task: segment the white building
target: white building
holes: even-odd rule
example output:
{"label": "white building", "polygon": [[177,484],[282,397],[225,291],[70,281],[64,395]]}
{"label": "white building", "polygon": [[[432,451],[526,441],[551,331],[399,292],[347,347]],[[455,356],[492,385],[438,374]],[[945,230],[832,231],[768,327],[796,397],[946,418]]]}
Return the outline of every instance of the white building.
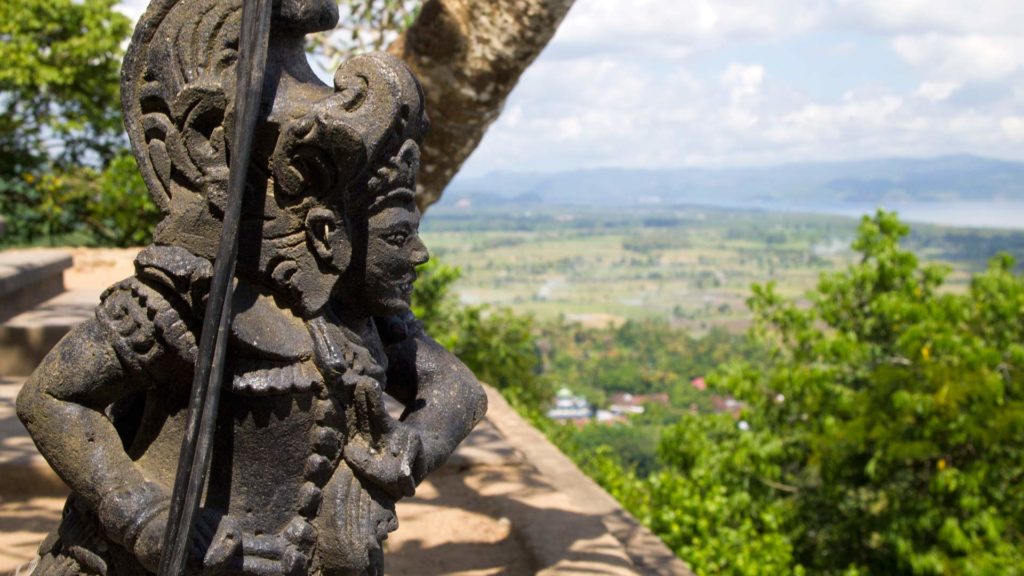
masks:
{"label": "white building", "polygon": [[590,419],[593,415],[593,408],[584,397],[574,395],[567,387],[562,387],[557,393],[553,405],[546,414],[548,418],[556,420],[585,420]]}

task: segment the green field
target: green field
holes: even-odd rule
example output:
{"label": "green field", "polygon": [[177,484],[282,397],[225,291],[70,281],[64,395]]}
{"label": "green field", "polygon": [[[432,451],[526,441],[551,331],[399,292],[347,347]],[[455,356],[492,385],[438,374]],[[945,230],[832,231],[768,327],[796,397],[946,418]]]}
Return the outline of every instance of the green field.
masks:
{"label": "green field", "polygon": [[[591,325],[641,318],[663,318],[677,327],[700,333],[716,324],[740,330],[749,322],[745,302],[753,283],[775,281],[784,295],[801,295],[815,283],[822,272],[843,267],[853,255],[849,248],[857,223],[854,219],[835,216],[734,210],[689,206],[638,208],[619,211],[573,207],[557,208],[433,208],[424,219],[423,236],[434,257],[464,272],[455,289],[464,303],[510,306],[543,319],[561,316]],[[925,259],[949,262],[954,269],[951,286],[962,286],[968,271],[980,269],[987,258],[1000,249],[1020,254],[1024,251],[1023,233],[917,226],[909,243]]]}

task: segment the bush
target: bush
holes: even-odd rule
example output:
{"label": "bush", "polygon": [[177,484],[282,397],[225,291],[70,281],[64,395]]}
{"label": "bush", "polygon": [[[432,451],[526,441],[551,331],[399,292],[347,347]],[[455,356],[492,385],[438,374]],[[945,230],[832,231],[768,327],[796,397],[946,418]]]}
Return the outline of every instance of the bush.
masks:
{"label": "bush", "polygon": [[865,575],[870,574],[1014,575],[1024,573],[1024,327],[1024,281],[1010,256],[996,256],[986,271],[974,277],[966,294],[944,290],[945,267],[922,264],[899,244],[909,231],[893,214],[883,212],[863,220],[853,246],[862,259],[845,271],[824,275],[809,296],[810,307],[780,297],[772,285],[755,286],[749,304],[759,321],[753,333],[767,354],[727,362],[708,379],[712,386],[731,393],[747,405],[738,422],[731,415],[685,414],[661,433],[657,471],[644,477],[629,469],[607,444],[596,449],[571,426],[558,426],[531,412],[535,424],[700,574],[772,575],[777,574]]}
{"label": "bush", "polygon": [[423,323],[428,333],[457,356],[474,372],[478,379],[502,391],[513,403],[537,408],[551,397],[551,392],[538,377],[539,358],[534,339],[534,322],[532,317],[515,314],[511,309],[486,306],[460,306],[450,288],[460,275],[459,270],[432,260],[420,268],[413,296],[413,311]]}
{"label": "bush", "polygon": [[[1024,278],[1013,274],[1012,258],[996,257],[987,271],[973,278],[968,292],[956,295],[943,290],[946,268],[922,264],[899,244],[909,231],[892,213],[879,212],[874,218],[864,218],[853,246],[861,261],[842,272],[823,275],[806,308],[780,297],[771,285],[756,287],[749,303],[759,320],[758,336],[771,350],[767,362],[731,363],[711,380],[745,402],[749,432],[726,431],[708,416],[682,422],[663,441],[663,457],[675,467],[681,479],[715,478],[713,489],[722,492],[721,505],[749,514],[769,512],[775,522],[762,522],[757,531],[761,538],[781,538],[792,550],[792,568],[818,574],[1019,574],[1024,563],[1024,329],[1019,321],[1024,308]],[[692,508],[686,516],[716,515],[716,505],[702,493],[679,493],[676,507],[688,508],[696,498],[706,504]],[[711,446],[734,462],[720,467],[696,446]],[[761,552],[755,538],[736,551],[736,558],[754,557]],[[657,527],[661,533],[686,533],[687,519]],[[712,566],[711,573],[754,573],[735,564],[726,571]],[[691,532],[689,547],[709,540]]]}
{"label": "bush", "polygon": [[4,215],[7,231],[0,241],[4,245],[28,245],[44,243],[56,244],[72,235],[81,232],[87,199],[76,184],[79,179],[76,172],[68,174],[49,174],[39,177],[27,174],[20,178],[0,179],[0,215]]}
{"label": "bush", "polygon": [[97,244],[116,246],[139,246],[147,244],[152,240],[153,230],[160,219],[160,212],[152,201],[133,156],[125,151],[113,159],[104,171],[100,174],[86,207],[85,223]]}
{"label": "bush", "polygon": [[7,234],[0,241],[4,245],[27,245],[45,243],[56,245],[140,246],[150,242],[153,230],[161,215],[151,200],[132,156],[127,151],[116,156],[101,172],[89,167],[75,166],[36,176],[29,174],[17,179],[0,179],[0,214],[4,215],[8,228]]}

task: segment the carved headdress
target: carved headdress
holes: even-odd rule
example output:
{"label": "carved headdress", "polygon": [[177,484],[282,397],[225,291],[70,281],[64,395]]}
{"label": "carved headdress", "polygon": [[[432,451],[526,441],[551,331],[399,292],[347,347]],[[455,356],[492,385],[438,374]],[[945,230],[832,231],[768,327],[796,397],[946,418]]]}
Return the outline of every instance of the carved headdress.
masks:
{"label": "carved headdress", "polygon": [[[320,82],[306,61],[304,35],[336,26],[338,18],[336,0],[275,0],[262,108],[248,178],[241,242],[286,238],[300,230],[307,210],[316,201],[343,208],[352,202],[351,193],[368,193],[374,186],[356,184],[389,175],[378,166],[400,166],[418,160],[418,150],[409,151],[408,139],[418,142],[427,128],[421,88],[405,65],[394,57],[379,53],[351,58],[336,71],[333,88]],[[234,105],[233,100],[242,0],[154,0],[137,25],[122,68],[122,101],[127,131],[144,180],[164,218],[155,233],[156,243],[182,246],[202,257],[213,258],[226,198]]]}

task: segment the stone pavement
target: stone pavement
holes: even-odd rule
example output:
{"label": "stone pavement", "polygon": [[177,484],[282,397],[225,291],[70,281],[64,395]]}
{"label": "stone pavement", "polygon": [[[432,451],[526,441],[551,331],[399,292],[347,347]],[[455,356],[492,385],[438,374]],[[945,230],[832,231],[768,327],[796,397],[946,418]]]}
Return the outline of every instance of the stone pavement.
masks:
{"label": "stone pavement", "polygon": [[41,303],[32,309],[17,315],[0,324],[0,365],[6,375],[28,376],[52,347],[63,338],[71,328],[92,317],[103,290],[94,288],[86,288],[64,292]]}
{"label": "stone pavement", "polygon": [[139,249],[103,249],[69,248],[60,250],[48,249],[9,250],[0,252],[0,365],[0,376],[27,376],[55,344],[74,326],[91,316],[104,288],[133,274],[133,260]]}
{"label": "stone pavement", "polygon": [[0,300],[3,304],[0,308],[0,321],[5,321],[19,311],[27,309],[43,301],[64,291],[63,271],[71,267],[73,262],[72,257],[65,250],[45,249],[31,249],[27,250],[9,250],[0,252]]}
{"label": "stone pavement", "polygon": [[14,399],[24,379],[0,377],[0,575],[6,575],[19,565],[32,557],[41,540],[59,519],[66,489],[41,458],[14,412]]}

